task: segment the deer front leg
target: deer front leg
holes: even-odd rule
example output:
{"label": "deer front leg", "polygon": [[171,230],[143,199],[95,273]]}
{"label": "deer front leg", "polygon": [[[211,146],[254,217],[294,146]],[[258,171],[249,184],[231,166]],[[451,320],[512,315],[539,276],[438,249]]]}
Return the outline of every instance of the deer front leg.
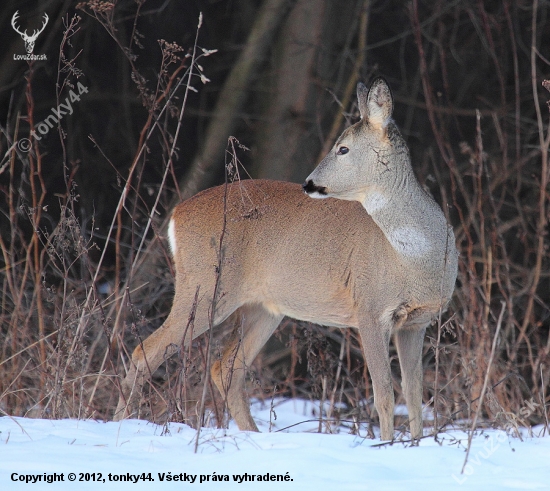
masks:
{"label": "deer front leg", "polygon": [[422,382],[423,378],[422,365],[422,358],[423,342],[425,334],[425,328],[419,330],[407,329],[403,329],[398,331],[395,336],[402,376],[402,388],[408,409],[410,426],[411,438],[416,439],[421,438],[423,434],[422,411]]}
{"label": "deer front leg", "polygon": [[380,323],[373,323],[366,326],[360,327],[359,332],[363,346],[363,350],[368,369],[372,379],[374,396],[374,403],[379,416],[380,424],[380,436],[381,440],[393,440],[394,436],[394,396],[389,357],[389,350],[390,328]]}

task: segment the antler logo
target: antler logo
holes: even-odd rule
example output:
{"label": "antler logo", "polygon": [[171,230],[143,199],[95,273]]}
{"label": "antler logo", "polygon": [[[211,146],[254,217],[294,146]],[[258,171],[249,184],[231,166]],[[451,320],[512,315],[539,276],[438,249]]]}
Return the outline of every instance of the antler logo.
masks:
{"label": "antler logo", "polygon": [[18,11],[16,11],[12,18],[11,23],[12,27],[17,33],[21,35],[22,39],[24,40],[26,52],[31,55],[33,52],[36,40],[40,33],[43,31],[47,24],[49,19],[47,14],[45,12],[43,18],[44,18],[42,27],[38,30],[34,30],[32,35],[28,35],[26,30],[23,32],[20,31],[16,23],[19,16]]}

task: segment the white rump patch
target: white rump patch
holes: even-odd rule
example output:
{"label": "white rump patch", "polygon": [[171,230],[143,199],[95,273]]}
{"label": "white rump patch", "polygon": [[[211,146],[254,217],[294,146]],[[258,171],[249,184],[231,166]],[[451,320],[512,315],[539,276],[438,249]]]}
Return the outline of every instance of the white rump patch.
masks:
{"label": "white rump patch", "polygon": [[404,256],[415,257],[420,257],[428,253],[432,248],[429,239],[417,229],[412,227],[400,227],[390,231],[387,235],[388,240],[396,251]]}
{"label": "white rump patch", "polygon": [[175,230],[175,222],[173,218],[172,218],[169,223],[168,232],[168,237],[170,248],[172,252],[173,256],[175,256],[177,248]]}
{"label": "white rump patch", "polygon": [[384,208],[387,204],[388,200],[384,194],[377,192],[371,192],[365,198],[362,203],[367,212],[372,215],[374,213]]}

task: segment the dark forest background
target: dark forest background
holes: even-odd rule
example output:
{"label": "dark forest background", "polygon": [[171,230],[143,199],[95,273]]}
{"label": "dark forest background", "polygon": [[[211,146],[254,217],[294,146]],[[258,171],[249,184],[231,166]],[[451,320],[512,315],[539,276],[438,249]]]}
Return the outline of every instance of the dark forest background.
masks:
{"label": "dark forest background", "polygon": [[[394,117],[409,145],[417,178],[443,207],[453,225],[461,255],[456,292],[449,310],[430,330],[425,343],[425,403],[437,407],[436,429],[469,418],[482,401],[482,424],[528,424],[548,422],[550,372],[549,143],[546,79],[550,79],[549,1],[338,0],[207,0],[4,1],[0,13],[0,382],[0,412],[26,416],[111,418],[118,396],[118,375],[124,374],[132,348],[162,323],[171,305],[172,269],[165,239],[165,219],[175,203],[224,180],[224,163],[232,158],[240,160],[239,175],[302,182],[346,126],[356,121],[355,84],[382,74],[391,84],[396,103]],[[372,421],[372,394],[355,333],[305,325],[287,319],[249,371],[253,397],[294,396],[327,400],[326,420],[348,422],[352,431]],[[200,339],[186,355],[166,363],[143,398],[144,417],[193,422],[208,348],[218,353],[225,329],[221,329],[211,345]],[[23,39],[10,25],[17,10],[17,27],[28,32],[42,27],[45,12],[50,20],[35,42],[34,53],[48,59],[28,62],[13,56],[26,54]],[[207,391],[209,412],[219,424],[224,421],[222,398],[211,388]],[[68,97],[73,111],[54,122],[52,118]],[[395,351],[391,348],[398,402],[402,402]]]}

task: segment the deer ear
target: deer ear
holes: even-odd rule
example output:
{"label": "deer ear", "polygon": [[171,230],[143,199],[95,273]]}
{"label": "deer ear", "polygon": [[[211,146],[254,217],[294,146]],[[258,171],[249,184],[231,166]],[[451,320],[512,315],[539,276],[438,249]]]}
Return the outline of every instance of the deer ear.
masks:
{"label": "deer ear", "polygon": [[380,77],[374,80],[371,85],[369,91],[361,81],[357,86],[357,92],[358,102],[361,118],[365,120],[372,126],[376,128],[383,129],[387,124],[393,112],[393,99],[390,88],[384,78]]}
{"label": "deer ear", "polygon": [[360,115],[362,120],[368,119],[368,111],[367,104],[368,96],[369,92],[367,88],[362,82],[358,82],[357,87],[357,94],[358,104]]}

